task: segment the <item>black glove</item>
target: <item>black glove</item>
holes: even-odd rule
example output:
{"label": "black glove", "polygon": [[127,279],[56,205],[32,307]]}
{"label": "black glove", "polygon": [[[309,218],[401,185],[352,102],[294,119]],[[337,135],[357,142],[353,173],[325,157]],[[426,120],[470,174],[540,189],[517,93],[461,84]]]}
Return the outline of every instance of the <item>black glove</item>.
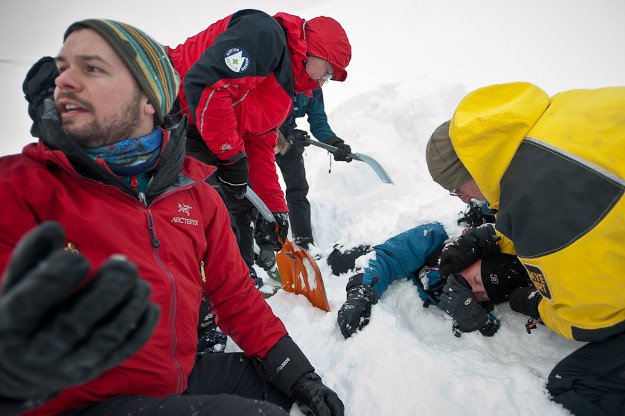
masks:
{"label": "black glove", "polygon": [[495,334],[499,326],[496,322],[491,321],[488,311],[479,304],[469,284],[463,276],[459,274],[452,274],[448,279],[446,284],[443,289],[443,293],[440,297],[438,306],[456,321],[458,329],[463,332],[470,332],[478,330],[485,336],[491,336]]}
{"label": "black glove", "polygon": [[346,144],[343,140],[337,137],[331,137],[324,142],[327,144],[336,147],[337,151],[333,153],[334,159],[336,161],[345,161],[349,163],[353,160],[348,154],[352,153],[350,146]]}
{"label": "black glove", "polygon": [[237,199],[243,199],[247,190],[248,176],[248,160],[246,156],[244,156],[232,163],[221,162],[218,169],[218,174],[217,176],[219,180],[223,185],[225,192],[233,196]]}
{"label": "black glove", "polygon": [[344,408],[342,402],[334,392],[323,384],[319,376],[314,373],[314,368],[300,349],[290,336],[286,335],[279,340],[269,351],[264,358],[253,361],[262,377],[270,382],[279,390],[291,398],[300,406],[300,410],[306,415],[325,416],[336,416],[343,415]]}
{"label": "black glove", "polygon": [[43,101],[47,98],[53,98],[55,86],[55,80],[59,73],[56,66],[54,58],[46,56],[42,58],[33,65],[28,72],[22,86],[23,91],[28,104],[28,113],[33,122],[31,129],[31,134],[35,137],[41,137],[41,133],[38,126],[43,110]]}
{"label": "black glove", "polygon": [[63,389],[90,381],[132,355],[150,338],[158,320],[159,308],[149,300],[150,288],[147,282],[139,278],[136,267],[124,258],[111,258],[98,270],[93,280],[81,287],[89,270],[89,263],[83,256],[63,249],[65,234],[59,223],[47,221],[30,231],[17,245],[7,267],[0,296],[0,397],[36,401],[38,405]]}
{"label": "black glove", "polygon": [[340,308],[337,315],[337,322],[341,332],[346,339],[353,335],[357,330],[361,330],[369,323],[372,304],[377,303],[377,297],[372,287],[364,284],[362,280],[364,274],[360,273],[351,278],[346,287],[347,293],[347,300]]}
{"label": "black glove", "polygon": [[264,242],[259,245],[260,250],[256,258],[256,264],[263,268],[266,271],[273,269],[276,264],[276,255],[274,250],[274,246],[269,242]]}
{"label": "black glove", "polygon": [[500,250],[497,242],[499,238],[496,234],[494,228],[491,224],[486,224],[477,228],[473,228],[453,242],[447,245],[442,251],[439,272],[441,277],[445,278],[453,273],[457,273],[469,266],[482,257],[488,257],[499,254]]}
{"label": "black glove", "polygon": [[542,296],[535,287],[521,287],[513,290],[509,297],[509,304],[512,310],[522,314],[528,316],[538,319],[540,318],[538,308],[539,304],[542,299]]}
{"label": "black glove", "polygon": [[294,383],[291,396],[298,405],[299,409],[307,416],[340,416],[344,415],[344,405],[336,393],[322,383],[322,379],[313,371],[302,376]]}
{"label": "black glove", "polygon": [[329,254],[327,258],[327,262],[331,269],[333,274],[337,276],[352,270],[356,267],[355,264],[357,259],[371,251],[371,246],[363,244],[343,251],[343,246],[339,244],[335,244],[332,253]]}
{"label": "black glove", "polygon": [[292,129],[285,138],[288,142],[294,146],[299,147],[304,147],[310,145],[310,137],[308,132],[302,130],[296,129]]}
{"label": "black glove", "polygon": [[467,207],[465,211],[461,213],[462,217],[457,220],[458,225],[464,225],[468,227],[478,227],[483,224],[495,222],[495,216],[491,214],[486,214],[483,209],[481,205],[471,200],[467,205]]}
{"label": "black glove", "polygon": [[258,245],[271,244],[276,252],[280,251],[288,236],[289,224],[288,212],[272,212],[276,222],[269,222],[261,217],[256,228],[256,240]]}

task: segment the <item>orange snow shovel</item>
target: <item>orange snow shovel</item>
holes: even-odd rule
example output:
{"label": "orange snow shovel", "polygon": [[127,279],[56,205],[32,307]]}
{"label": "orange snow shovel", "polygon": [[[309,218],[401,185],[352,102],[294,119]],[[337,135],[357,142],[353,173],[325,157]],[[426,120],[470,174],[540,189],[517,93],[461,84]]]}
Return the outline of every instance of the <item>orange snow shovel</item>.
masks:
{"label": "orange snow shovel", "polygon": [[306,296],[312,305],[329,313],[330,310],[321,273],[317,264],[310,254],[296,244],[287,239],[280,252],[277,253],[276,260],[281,277],[284,290],[289,292]]}
{"label": "orange snow shovel", "polygon": [[[283,244],[282,249],[276,254],[276,259],[284,290],[292,293],[304,295],[310,302],[314,306],[327,312],[330,310],[321,273],[318,266],[310,254],[287,238]],[[266,221],[276,223],[274,216],[264,203],[249,186],[246,191],[246,197],[258,210]]]}

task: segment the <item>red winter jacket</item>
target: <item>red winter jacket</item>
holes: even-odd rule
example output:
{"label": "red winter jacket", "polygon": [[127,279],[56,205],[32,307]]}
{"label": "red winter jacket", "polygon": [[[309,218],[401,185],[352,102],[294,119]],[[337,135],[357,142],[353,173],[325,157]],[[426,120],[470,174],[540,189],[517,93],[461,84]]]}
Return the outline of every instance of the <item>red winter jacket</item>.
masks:
{"label": "red winter jacket", "polygon": [[[275,212],[284,212],[288,211],[276,172],[274,150],[277,138],[277,129],[290,114],[294,93],[317,88],[317,84],[306,75],[303,62],[305,58],[306,44],[303,33],[304,20],[295,16],[287,15],[279,21],[264,13],[256,10],[242,10],[215,23],[175,48],[168,48],[170,59],[181,77],[183,86],[178,95],[179,106],[192,120],[209,149],[222,161],[226,163],[237,160],[244,151],[249,159],[249,179],[252,187],[270,209]],[[288,49],[293,49],[299,58],[292,64]],[[286,29],[278,23],[288,22]],[[294,85],[294,69],[298,83]]]}
{"label": "red winter jacket", "polygon": [[[5,270],[10,255],[17,242],[28,230],[45,221],[52,220],[60,222],[66,231],[68,244],[90,260],[93,271],[112,254],[122,253],[138,266],[140,276],[150,283],[152,290],[151,299],[161,307],[160,320],[151,339],[133,356],[91,382],[62,391],[54,400],[34,410],[28,414],[53,414],[122,394],[162,396],[185,391],[188,376],[194,364],[197,342],[197,328],[202,287],[209,297],[219,325],[247,354],[262,357],[288,332],[255,288],[238,250],[225,207],[217,194],[204,180],[215,169],[190,158],[182,159],[183,147],[172,138],[166,148],[174,147],[173,156],[169,161],[161,160],[157,172],[147,191],[147,205],[118,187],[79,175],[64,153],[51,150],[41,143],[26,146],[22,154],[0,158],[0,199],[4,205],[0,217],[0,273]],[[178,160],[183,166],[166,175],[171,159]],[[150,194],[150,189],[161,189]]]}

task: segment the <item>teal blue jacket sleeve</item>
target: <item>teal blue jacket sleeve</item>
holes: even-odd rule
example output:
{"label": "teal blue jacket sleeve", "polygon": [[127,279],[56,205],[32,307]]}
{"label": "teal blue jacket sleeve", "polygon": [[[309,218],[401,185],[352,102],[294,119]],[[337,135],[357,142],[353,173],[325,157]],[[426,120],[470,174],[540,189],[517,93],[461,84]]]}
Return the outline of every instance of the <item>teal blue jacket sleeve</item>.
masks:
{"label": "teal blue jacket sleeve", "polygon": [[[307,101],[306,110],[307,119],[310,126],[310,130],[313,136],[319,141],[323,142],[332,137],[336,137],[336,135],[329,126],[327,115],[325,111],[323,99],[323,94],[321,89],[313,90],[313,97],[309,99],[306,97]],[[305,95],[303,94],[298,94],[298,100],[300,95]]]}
{"label": "teal blue jacket sleeve", "polygon": [[370,260],[368,266],[364,272],[363,283],[370,285],[375,281],[374,289],[378,297],[385,291],[392,282],[404,278],[409,278],[425,264],[426,258],[449,237],[440,223],[432,223],[419,226],[395,236],[381,244],[373,247],[375,254],[375,259]]}

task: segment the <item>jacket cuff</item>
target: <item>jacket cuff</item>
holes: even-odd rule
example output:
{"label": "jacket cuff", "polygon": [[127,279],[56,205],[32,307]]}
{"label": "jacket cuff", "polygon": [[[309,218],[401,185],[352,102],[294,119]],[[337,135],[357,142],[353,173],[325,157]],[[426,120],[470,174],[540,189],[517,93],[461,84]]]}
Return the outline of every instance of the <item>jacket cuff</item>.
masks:
{"label": "jacket cuff", "polygon": [[350,278],[346,286],[347,296],[348,301],[351,295],[355,295],[361,298],[366,298],[372,304],[376,304],[378,300],[378,296],[375,291],[374,286],[377,282],[379,278],[378,276],[374,277],[370,285],[363,282],[364,273],[358,273]]}
{"label": "jacket cuff", "polygon": [[364,285],[363,279],[364,275],[364,273],[359,273],[350,277],[346,286],[346,291],[348,291],[355,286]]}
{"label": "jacket cuff", "polygon": [[329,145],[336,146],[337,144],[341,144],[345,142],[341,139],[335,136],[333,136],[325,139],[324,142],[325,143]]}
{"label": "jacket cuff", "polygon": [[221,165],[229,165],[233,164],[246,157],[246,153],[244,150],[243,152],[236,154],[233,156],[227,159],[219,159]]}
{"label": "jacket cuff", "polygon": [[259,370],[262,376],[290,398],[292,388],[296,381],[305,374],[310,372],[314,372],[314,368],[300,349],[290,336],[286,335],[279,340],[263,359],[259,359]]}

